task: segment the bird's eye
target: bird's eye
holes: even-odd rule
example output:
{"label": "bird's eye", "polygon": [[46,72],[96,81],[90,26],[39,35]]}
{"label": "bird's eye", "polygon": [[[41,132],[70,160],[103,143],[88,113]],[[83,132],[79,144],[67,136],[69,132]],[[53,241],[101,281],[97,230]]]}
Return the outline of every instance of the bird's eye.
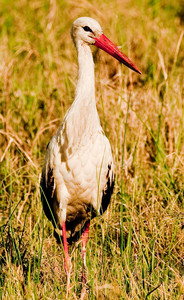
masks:
{"label": "bird's eye", "polygon": [[86,26],[85,26],[82,28],[86,31],[92,32],[93,34],[93,32],[90,27]]}

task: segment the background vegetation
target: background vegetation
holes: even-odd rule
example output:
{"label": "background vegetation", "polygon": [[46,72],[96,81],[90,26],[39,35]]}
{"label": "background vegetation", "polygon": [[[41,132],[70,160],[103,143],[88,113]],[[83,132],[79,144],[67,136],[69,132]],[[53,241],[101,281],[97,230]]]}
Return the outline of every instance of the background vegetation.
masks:
{"label": "background vegetation", "polygon": [[[87,257],[89,290],[88,299],[183,299],[184,291],[184,122],[184,37],[184,4],[178,0],[136,0],[93,1],[38,0],[26,1],[0,0],[0,198],[0,233],[0,277],[1,287],[0,294],[2,299],[66,299],[66,275],[64,271],[62,249],[54,240],[52,227],[43,214],[39,190],[39,178],[47,143],[56,131],[66,111],[73,101],[77,77],[77,56],[70,37],[71,24],[78,16],[90,16],[99,21],[108,37],[122,48],[143,72],[141,76],[129,70],[101,51],[93,50],[96,63],[96,100],[101,123],[111,144],[116,165],[116,180],[115,189],[109,209],[102,217],[93,220],[90,232],[91,237],[87,249]],[[82,262],[79,243],[70,247],[73,265],[72,281],[72,294],[67,298],[76,299],[80,298]]]}

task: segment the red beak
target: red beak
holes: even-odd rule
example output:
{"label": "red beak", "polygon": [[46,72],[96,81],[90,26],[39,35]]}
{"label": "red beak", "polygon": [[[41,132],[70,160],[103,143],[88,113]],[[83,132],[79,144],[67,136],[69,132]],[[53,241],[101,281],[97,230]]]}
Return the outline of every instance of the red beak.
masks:
{"label": "red beak", "polygon": [[141,71],[134,65],[130,59],[115,46],[104,34],[103,34],[98,37],[95,37],[95,43],[94,45],[103,50],[115,58],[128,67],[134,71],[140,74],[141,74]]}

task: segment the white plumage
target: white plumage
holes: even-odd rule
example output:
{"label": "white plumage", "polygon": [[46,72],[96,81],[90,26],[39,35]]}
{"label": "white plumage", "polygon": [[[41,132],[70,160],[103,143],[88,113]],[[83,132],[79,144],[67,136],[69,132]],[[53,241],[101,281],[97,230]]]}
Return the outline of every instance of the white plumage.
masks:
{"label": "white plumage", "polygon": [[[104,50],[135,71],[141,73],[130,60],[104,36],[101,28],[97,21],[86,17],[82,17],[77,19],[73,24],[71,34],[78,53],[78,67],[79,65],[78,78],[75,99],[71,107],[67,112],[63,121],[56,134],[51,140],[48,146],[42,173],[41,186],[42,201],[45,212],[47,216],[52,222],[55,228],[57,227],[63,231],[63,240],[66,252],[68,252],[64,235],[67,230],[67,237],[75,238],[78,231],[83,231],[88,233],[90,219],[106,210],[110,200],[114,184],[114,168],[110,144],[104,133],[100,123],[96,107],[95,96],[94,65],[90,45],[95,45]],[[68,253],[65,254],[67,259]]]}

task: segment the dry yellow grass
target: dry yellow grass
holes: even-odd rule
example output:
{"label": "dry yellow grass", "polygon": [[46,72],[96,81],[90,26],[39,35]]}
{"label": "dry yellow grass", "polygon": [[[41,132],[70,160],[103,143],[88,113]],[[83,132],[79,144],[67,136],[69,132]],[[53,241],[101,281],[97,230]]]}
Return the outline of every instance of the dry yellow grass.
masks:
{"label": "dry yellow grass", "polygon": [[[75,50],[70,37],[70,28],[73,21],[80,16],[89,16],[97,19],[102,26],[106,35],[122,48],[144,73],[140,76],[127,69],[104,53],[94,50],[94,56],[96,63],[96,101],[101,122],[106,134],[110,140],[116,164],[116,185],[111,204],[107,212],[100,218],[95,219],[92,224],[87,252],[89,290],[88,299],[183,299],[184,291],[184,155],[184,77],[184,52],[183,21],[184,13],[182,1],[142,1],[78,1],[36,0],[29,1],[21,0],[17,2],[2,0],[0,9],[0,171],[1,271],[1,299],[66,299],[66,277],[63,267],[62,249],[56,242],[52,234],[52,227],[43,215],[39,190],[39,177],[47,143],[56,131],[66,111],[73,101],[77,76],[77,59]],[[74,267],[72,275],[73,294],[69,297],[79,299],[81,291],[81,271],[80,244],[70,247]]]}

